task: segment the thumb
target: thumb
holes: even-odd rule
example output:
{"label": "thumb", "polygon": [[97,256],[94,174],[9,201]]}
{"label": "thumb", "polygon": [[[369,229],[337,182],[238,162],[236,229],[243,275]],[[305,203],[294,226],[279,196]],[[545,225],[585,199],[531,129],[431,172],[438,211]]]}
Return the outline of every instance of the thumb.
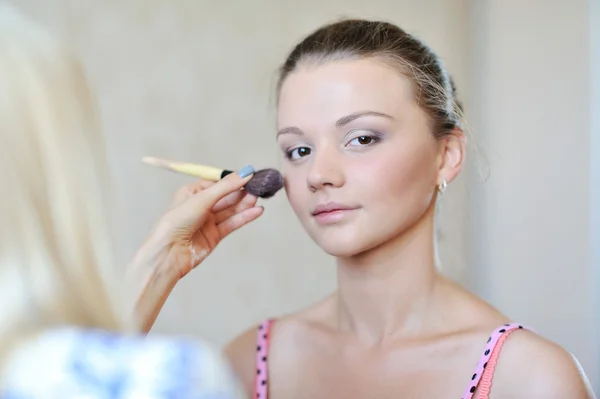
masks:
{"label": "thumb", "polygon": [[207,189],[201,192],[203,199],[203,205],[208,209],[212,209],[221,199],[234,192],[241,190],[252,177],[255,171],[253,167],[248,165],[241,169],[236,173],[231,173],[211,186]]}

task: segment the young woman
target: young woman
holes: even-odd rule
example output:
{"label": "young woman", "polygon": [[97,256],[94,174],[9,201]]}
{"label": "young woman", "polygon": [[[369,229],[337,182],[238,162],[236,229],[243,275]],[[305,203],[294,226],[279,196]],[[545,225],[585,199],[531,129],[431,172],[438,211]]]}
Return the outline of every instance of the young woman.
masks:
{"label": "young woman", "polygon": [[261,399],[376,398],[562,398],[581,399],[593,396],[575,359],[561,347],[517,323],[440,274],[435,266],[434,224],[436,202],[462,169],[465,148],[460,106],[452,80],[437,56],[423,43],[390,23],[360,20],[346,20],[321,27],[297,44],[282,66],[278,90],[278,142],[283,156],[287,195],[294,210],[310,237],[327,253],[337,257],[338,290],[306,310],[262,323],[241,334],[225,350],[245,385],[249,397]]}
{"label": "young woman", "polygon": [[[129,301],[119,295],[122,277],[114,273],[104,203],[104,173],[107,169],[93,102],[79,63],[47,33],[5,5],[0,5],[0,180],[3,184],[0,201],[0,397],[13,399],[70,398],[110,399],[115,398],[197,398],[240,399],[243,392],[220,353],[204,342],[162,337],[147,338],[134,335],[138,328],[127,320],[131,318]],[[199,240],[197,232],[215,242],[260,215],[263,210],[254,206],[256,200],[240,191],[252,173],[251,167],[238,175],[232,174],[215,185],[200,182],[177,195],[172,208],[161,220],[134,263],[137,268],[179,270],[182,249]],[[145,291],[141,298],[151,308],[162,300],[160,295],[144,300],[151,292]],[[138,314],[145,319],[153,317],[144,306],[138,306]],[[200,260],[187,258],[186,268]]]}

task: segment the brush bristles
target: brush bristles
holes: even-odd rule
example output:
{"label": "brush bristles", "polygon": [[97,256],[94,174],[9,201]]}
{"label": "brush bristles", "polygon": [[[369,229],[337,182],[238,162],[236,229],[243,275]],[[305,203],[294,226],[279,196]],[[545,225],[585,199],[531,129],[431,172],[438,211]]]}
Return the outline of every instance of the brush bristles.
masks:
{"label": "brush bristles", "polygon": [[278,171],[274,169],[263,169],[254,173],[253,177],[246,183],[245,188],[250,194],[260,198],[269,198],[274,196],[284,185],[284,180],[282,174]]}

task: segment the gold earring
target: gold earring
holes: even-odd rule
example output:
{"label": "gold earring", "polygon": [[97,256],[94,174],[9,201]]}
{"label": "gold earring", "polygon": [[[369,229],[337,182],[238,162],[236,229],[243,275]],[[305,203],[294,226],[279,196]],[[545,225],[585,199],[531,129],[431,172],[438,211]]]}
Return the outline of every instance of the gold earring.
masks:
{"label": "gold earring", "polygon": [[443,194],[447,187],[447,182],[445,178],[444,177],[442,181],[438,186],[438,192],[441,194]]}

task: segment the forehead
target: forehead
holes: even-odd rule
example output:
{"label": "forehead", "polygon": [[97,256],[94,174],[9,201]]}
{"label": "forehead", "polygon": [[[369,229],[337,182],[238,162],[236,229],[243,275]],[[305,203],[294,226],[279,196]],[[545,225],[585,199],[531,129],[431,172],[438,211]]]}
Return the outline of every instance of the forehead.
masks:
{"label": "forehead", "polygon": [[335,119],[348,114],[361,111],[373,111],[385,113],[393,116],[414,105],[412,85],[409,79],[387,64],[373,59],[335,61],[317,66],[304,66],[288,76],[281,88],[278,110],[278,125],[297,124]]}

